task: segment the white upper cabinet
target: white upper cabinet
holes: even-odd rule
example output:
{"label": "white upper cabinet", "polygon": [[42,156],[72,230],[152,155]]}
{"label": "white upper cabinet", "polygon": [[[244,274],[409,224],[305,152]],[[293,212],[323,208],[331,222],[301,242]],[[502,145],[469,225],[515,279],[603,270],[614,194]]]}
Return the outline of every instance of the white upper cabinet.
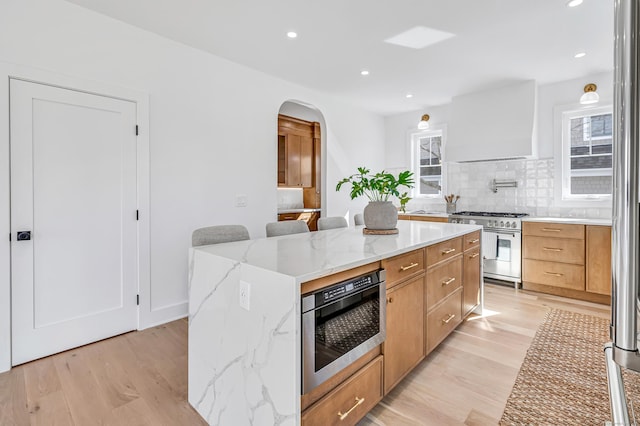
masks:
{"label": "white upper cabinet", "polygon": [[531,158],[537,156],[536,119],[536,82],[532,80],[496,89],[453,97],[451,122],[445,155],[445,161],[459,162],[514,158]]}

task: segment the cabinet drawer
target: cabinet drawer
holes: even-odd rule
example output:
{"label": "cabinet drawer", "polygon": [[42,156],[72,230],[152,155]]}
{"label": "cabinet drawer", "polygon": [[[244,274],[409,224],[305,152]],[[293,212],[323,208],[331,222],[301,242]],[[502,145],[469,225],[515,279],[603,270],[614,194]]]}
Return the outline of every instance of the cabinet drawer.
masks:
{"label": "cabinet drawer", "polygon": [[577,290],[585,290],[585,266],[528,259],[523,259],[523,281]]}
{"label": "cabinet drawer", "polygon": [[584,239],[585,232],[584,225],[553,223],[531,222],[523,222],[523,235],[527,236],[527,235],[544,237],[567,238]]}
{"label": "cabinet drawer", "polygon": [[381,400],[383,395],[382,378],[383,357],[379,356],[311,407],[303,412],[301,417],[302,425],[309,426],[315,425],[322,426],[333,424],[348,425],[354,425],[361,419]]}
{"label": "cabinet drawer", "polygon": [[523,243],[523,258],[584,265],[585,261],[585,245],[584,240],[580,239],[539,237],[535,236],[525,236]]}
{"label": "cabinet drawer", "polygon": [[429,310],[434,306],[456,290],[462,286],[462,274],[463,260],[462,256],[459,256],[428,270],[427,275],[427,310]]}
{"label": "cabinet drawer", "polygon": [[440,262],[451,258],[461,253],[462,251],[462,237],[452,239],[427,247],[427,268]]}
{"label": "cabinet drawer", "polygon": [[424,272],[424,249],[420,249],[382,261],[382,265],[386,272],[386,276],[387,288],[388,288],[408,278],[419,275]]}
{"label": "cabinet drawer", "polygon": [[480,245],[481,235],[481,231],[477,231],[472,233],[464,235],[463,238],[463,249],[464,251],[478,247]]}
{"label": "cabinet drawer", "polygon": [[462,288],[458,288],[454,293],[447,297],[443,303],[427,314],[427,353],[431,352],[441,341],[445,339],[456,326],[461,323],[462,307]]}

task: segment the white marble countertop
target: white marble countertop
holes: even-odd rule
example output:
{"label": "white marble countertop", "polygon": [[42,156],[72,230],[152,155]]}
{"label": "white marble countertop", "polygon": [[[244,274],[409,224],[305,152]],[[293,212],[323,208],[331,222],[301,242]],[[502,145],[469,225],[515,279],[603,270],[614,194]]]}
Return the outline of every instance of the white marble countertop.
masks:
{"label": "white marble countertop", "polygon": [[588,218],[566,217],[523,217],[521,221],[534,222],[557,223],[576,224],[591,225],[612,226],[612,219],[598,218]]}
{"label": "white marble countertop", "polygon": [[297,213],[313,212],[317,212],[321,211],[321,209],[311,208],[300,208],[296,209],[278,209],[277,214]]}
{"label": "white marble countertop", "polygon": [[457,224],[410,221],[398,221],[399,235],[363,235],[363,226],[336,229],[243,241],[198,247],[194,249],[269,271],[295,278],[296,282],[300,283],[414,250],[477,230],[482,226]]}

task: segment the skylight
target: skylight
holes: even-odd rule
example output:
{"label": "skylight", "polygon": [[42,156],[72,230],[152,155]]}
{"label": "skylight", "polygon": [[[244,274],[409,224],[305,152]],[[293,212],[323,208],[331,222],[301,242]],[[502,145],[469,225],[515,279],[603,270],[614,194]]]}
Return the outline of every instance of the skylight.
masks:
{"label": "skylight", "polygon": [[389,38],[383,41],[388,43],[415,49],[421,49],[448,39],[454,36],[454,34],[422,26],[417,26],[404,32]]}

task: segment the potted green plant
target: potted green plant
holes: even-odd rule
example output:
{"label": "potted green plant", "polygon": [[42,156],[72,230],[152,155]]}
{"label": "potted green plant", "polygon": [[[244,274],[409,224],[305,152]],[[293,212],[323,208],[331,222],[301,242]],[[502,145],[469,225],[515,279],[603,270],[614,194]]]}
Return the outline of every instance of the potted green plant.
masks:
{"label": "potted green plant", "polygon": [[386,173],[384,170],[375,174],[371,174],[369,169],[360,166],[357,173],[339,181],[335,191],[339,191],[344,184],[351,184],[350,196],[352,200],[363,195],[369,199],[369,203],[364,210],[364,220],[366,229],[373,230],[395,230],[397,222],[397,209],[388,198],[392,196],[399,197],[402,208],[409,199],[407,192],[400,194],[399,187],[413,188],[414,183],[413,172],[407,170],[399,173],[397,177],[390,173]]}

